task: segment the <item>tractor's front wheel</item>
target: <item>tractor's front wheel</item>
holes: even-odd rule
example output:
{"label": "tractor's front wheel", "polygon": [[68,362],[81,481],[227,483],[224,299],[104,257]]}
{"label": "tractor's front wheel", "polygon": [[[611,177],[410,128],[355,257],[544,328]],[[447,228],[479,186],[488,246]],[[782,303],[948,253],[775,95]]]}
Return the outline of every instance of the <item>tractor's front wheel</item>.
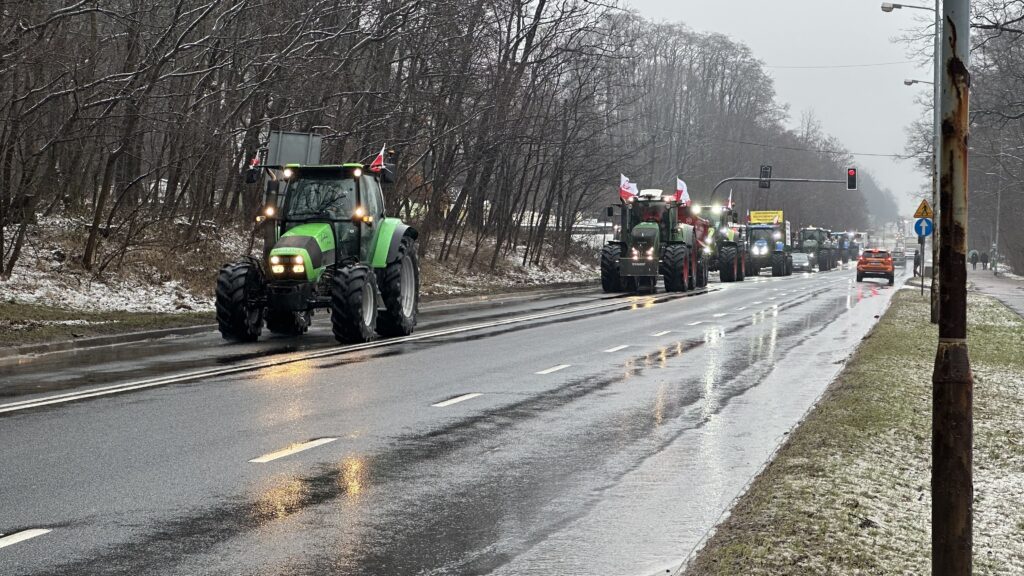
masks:
{"label": "tractor's front wheel", "polygon": [[777,277],[785,275],[785,255],[781,253],[773,253],[771,267],[772,271],[771,273],[773,277]]}
{"label": "tractor's front wheel", "polygon": [[383,270],[383,278],[380,289],[385,308],[378,316],[377,331],[384,336],[405,336],[412,333],[416,324],[419,299],[419,269],[414,240],[406,235],[400,242],[398,259]]}
{"label": "tractor's front wheel", "polygon": [[357,343],[369,341],[374,337],[377,323],[376,288],[375,275],[369,267],[359,264],[344,267],[335,271],[332,278],[331,301],[331,317],[333,334],[338,341],[344,343]]}
{"label": "tractor's front wheel", "polygon": [[665,250],[660,266],[666,292],[682,292],[686,291],[690,280],[689,267],[689,252],[687,247],[682,244],[670,244]]}
{"label": "tractor's front wheel", "polygon": [[602,249],[600,263],[602,288],[604,293],[622,292],[624,288],[619,269],[619,259],[621,255],[621,246],[617,244],[606,244]]}
{"label": "tractor's front wheel", "polygon": [[216,316],[219,330],[225,340],[247,342],[257,341],[261,333],[263,324],[263,308],[259,298],[264,286],[263,275],[258,265],[251,260],[225,265],[219,272],[215,291]]}
{"label": "tractor's front wheel", "polygon": [[738,270],[739,266],[737,248],[734,246],[722,246],[719,250],[719,266],[720,280],[723,282],[732,282],[736,281],[739,275]]}

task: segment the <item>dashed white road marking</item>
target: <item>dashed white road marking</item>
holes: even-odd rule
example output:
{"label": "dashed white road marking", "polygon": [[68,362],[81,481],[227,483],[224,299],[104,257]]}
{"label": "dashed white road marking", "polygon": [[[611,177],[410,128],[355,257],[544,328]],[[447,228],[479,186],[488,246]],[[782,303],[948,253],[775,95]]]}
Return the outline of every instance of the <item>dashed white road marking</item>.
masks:
{"label": "dashed white road marking", "polygon": [[652,334],[652,336],[657,337],[663,336],[668,334],[672,332],[671,330],[664,330],[666,331],[662,331]]}
{"label": "dashed white road marking", "polygon": [[571,366],[570,364],[563,364],[559,365],[540,371],[539,371],[534,374],[541,375],[545,375],[562,370]]}
{"label": "dashed white road marking", "polygon": [[703,321],[696,321],[689,323],[688,326],[695,326],[703,323]]}
{"label": "dashed white road marking", "polygon": [[2,548],[49,533],[51,529],[27,529],[4,536],[0,537],[0,548]]}
{"label": "dashed white road marking", "polygon": [[620,345],[603,351],[606,353],[611,353],[615,352],[620,351],[628,347],[628,345]]}
{"label": "dashed white road marking", "polygon": [[776,297],[770,297],[769,300],[772,301],[776,300]]}
{"label": "dashed white road marking", "polygon": [[284,449],[280,450],[249,460],[250,463],[265,463],[316,447],[325,444],[335,441],[338,438],[330,437],[326,437],[295,444]]}
{"label": "dashed white road marking", "polygon": [[763,304],[763,301],[757,301],[753,302],[754,305],[758,305]]}
{"label": "dashed white road marking", "polygon": [[467,393],[438,403],[432,404],[432,407],[445,407],[483,395],[480,393]]}
{"label": "dashed white road marking", "polygon": [[742,311],[747,309],[747,307],[745,306],[743,307],[737,308],[737,311]]}
{"label": "dashed white road marking", "polygon": [[713,317],[718,318],[728,315],[729,313],[725,312],[727,313],[717,313],[713,314]]}

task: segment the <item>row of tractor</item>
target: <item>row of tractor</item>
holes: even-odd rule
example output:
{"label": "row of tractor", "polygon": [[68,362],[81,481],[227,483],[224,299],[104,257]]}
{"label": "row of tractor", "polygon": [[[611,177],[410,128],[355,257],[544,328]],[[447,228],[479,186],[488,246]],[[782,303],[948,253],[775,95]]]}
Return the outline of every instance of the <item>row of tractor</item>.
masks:
{"label": "row of tractor", "polygon": [[607,217],[615,222],[613,237],[603,247],[600,260],[602,288],[607,293],[626,292],[649,293],[656,292],[659,276],[667,292],[684,292],[707,286],[710,272],[717,271],[721,282],[727,283],[743,281],[747,276],[757,276],[769,268],[771,276],[790,276],[796,269],[826,271],[834,269],[857,256],[859,248],[849,234],[815,227],[805,227],[794,233],[782,211],[750,212],[746,223],[742,223],[734,204],[703,206],[686,204],[658,189],[646,189],[624,199],[618,207],[607,208]]}

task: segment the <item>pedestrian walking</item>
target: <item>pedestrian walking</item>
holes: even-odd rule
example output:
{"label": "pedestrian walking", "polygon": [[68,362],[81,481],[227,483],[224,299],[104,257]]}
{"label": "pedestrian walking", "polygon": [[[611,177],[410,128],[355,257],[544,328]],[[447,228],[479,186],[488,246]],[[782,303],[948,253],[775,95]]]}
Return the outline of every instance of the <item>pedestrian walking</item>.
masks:
{"label": "pedestrian walking", "polygon": [[980,259],[983,266],[983,270],[987,270],[988,268],[989,260],[989,256],[988,252],[982,252],[980,256]]}
{"label": "pedestrian walking", "polygon": [[969,256],[970,261],[974,270],[976,270],[979,259],[978,251],[974,250],[971,250]]}

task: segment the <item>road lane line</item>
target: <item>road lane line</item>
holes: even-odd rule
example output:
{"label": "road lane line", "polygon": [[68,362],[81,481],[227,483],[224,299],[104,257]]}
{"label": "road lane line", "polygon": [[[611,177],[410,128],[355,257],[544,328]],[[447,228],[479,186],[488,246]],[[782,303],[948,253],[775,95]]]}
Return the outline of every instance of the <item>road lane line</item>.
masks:
{"label": "road lane line", "polygon": [[51,529],[28,529],[0,537],[0,548],[2,548],[49,533]]}
{"label": "road lane line", "polygon": [[[237,364],[229,367],[212,368],[93,388],[72,392],[57,394],[0,404],[0,414],[83,400],[216,377],[254,371],[307,361],[343,355],[359,351],[394,346],[399,344],[464,333],[608,308],[628,309],[636,306],[635,300],[613,299],[613,300],[546,312],[528,314],[505,319],[416,333],[408,336],[378,340],[366,343],[335,347],[322,350],[283,355],[270,359]],[[662,301],[673,301],[695,296],[718,292],[723,289],[715,287],[670,297],[657,297]]]}
{"label": "road lane line", "polygon": [[439,407],[437,408],[445,407],[464,401],[481,396],[481,393],[468,393],[440,402],[430,405],[433,407]]}
{"label": "road lane line", "polygon": [[321,438],[302,443],[296,444],[284,449],[280,450],[249,460],[250,463],[265,463],[291,455],[297,453],[308,450],[312,448],[335,441],[338,438],[328,437],[326,438]]}
{"label": "road lane line", "polygon": [[730,313],[717,313],[712,315],[714,316],[712,317],[719,318],[727,315]]}
{"label": "road lane line", "polygon": [[747,309],[747,307],[745,306],[743,307],[737,308],[737,311],[742,311]]}
{"label": "road lane line", "polygon": [[688,326],[695,326],[704,323],[703,321],[697,321],[689,323],[688,322]]}
{"label": "road lane line", "polygon": [[757,301],[753,302],[754,305],[758,305],[763,304],[763,301]]}
{"label": "road lane line", "polygon": [[658,337],[666,335],[672,332],[671,330],[664,330],[666,331],[662,331],[652,334],[653,337]]}
{"label": "road lane line", "polygon": [[570,364],[563,364],[559,365],[540,371],[539,371],[534,374],[541,375],[545,375],[562,370],[571,366]]}
{"label": "road lane line", "polygon": [[628,345],[620,345],[603,351],[606,353],[611,353],[619,351],[624,349],[628,347]]}

